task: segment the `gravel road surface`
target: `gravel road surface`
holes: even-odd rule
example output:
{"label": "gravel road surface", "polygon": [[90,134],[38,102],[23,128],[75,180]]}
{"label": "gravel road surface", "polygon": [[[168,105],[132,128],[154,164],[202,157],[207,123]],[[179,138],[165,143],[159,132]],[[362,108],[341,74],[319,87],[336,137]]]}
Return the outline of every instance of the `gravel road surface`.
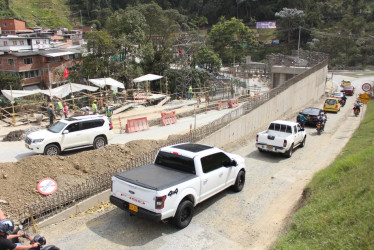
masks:
{"label": "gravel road surface", "polygon": [[[57,224],[42,228],[40,233],[45,236],[50,244],[54,244],[63,249],[268,249],[276,240],[301,196],[303,189],[317,171],[328,166],[341,151],[355,130],[359,125],[363,112],[360,117],[354,117],[352,110],[355,97],[348,97],[347,105],[337,114],[329,113],[325,130],[321,135],[317,135],[315,128],[307,127],[307,139],[305,147],[297,149],[289,160],[281,155],[266,153],[260,153],[255,147],[253,138],[241,143],[237,149],[232,152],[245,157],[247,167],[246,184],[242,192],[234,194],[231,190],[224,191],[196,207],[194,217],[190,225],[182,230],[176,230],[170,224],[157,223],[144,219],[130,216],[125,212],[109,204],[88,213],[86,212]],[[366,78],[352,79],[358,91],[363,83],[374,78]],[[339,83],[343,77],[334,76],[334,82]],[[314,105],[321,108],[323,99]]]}

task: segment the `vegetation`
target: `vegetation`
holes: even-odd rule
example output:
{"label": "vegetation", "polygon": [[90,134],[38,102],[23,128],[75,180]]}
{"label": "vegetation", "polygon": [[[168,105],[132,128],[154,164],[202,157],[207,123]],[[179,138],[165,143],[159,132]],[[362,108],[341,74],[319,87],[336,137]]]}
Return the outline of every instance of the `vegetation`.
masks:
{"label": "vegetation", "polygon": [[374,216],[373,210],[374,192],[374,146],[373,142],[374,132],[374,101],[369,101],[366,115],[359,128],[355,133],[335,162],[325,169],[316,174],[311,182],[305,190],[306,196],[305,204],[293,217],[287,234],[280,239],[274,247],[274,249],[371,249],[374,245],[374,230],[373,226]]}

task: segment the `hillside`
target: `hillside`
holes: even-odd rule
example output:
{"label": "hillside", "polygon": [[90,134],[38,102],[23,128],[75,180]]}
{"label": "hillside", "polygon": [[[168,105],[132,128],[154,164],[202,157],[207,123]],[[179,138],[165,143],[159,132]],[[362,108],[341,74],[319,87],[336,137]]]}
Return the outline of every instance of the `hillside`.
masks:
{"label": "hillside", "polygon": [[80,20],[75,17],[77,16],[72,16],[68,4],[67,5],[68,0],[15,0],[9,1],[9,9],[6,8],[6,0],[0,0],[0,18],[16,18],[27,22],[26,23],[27,27],[36,27],[36,26],[53,28],[64,27],[71,29],[74,25],[72,20]]}

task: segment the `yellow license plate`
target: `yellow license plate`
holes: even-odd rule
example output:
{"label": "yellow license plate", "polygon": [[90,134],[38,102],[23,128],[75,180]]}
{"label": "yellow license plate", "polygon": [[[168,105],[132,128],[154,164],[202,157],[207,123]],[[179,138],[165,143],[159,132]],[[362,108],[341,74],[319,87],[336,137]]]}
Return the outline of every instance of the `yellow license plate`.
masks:
{"label": "yellow license plate", "polygon": [[134,205],[130,203],[129,204],[129,210],[136,212],[138,212],[138,206]]}
{"label": "yellow license plate", "polygon": [[273,149],[273,146],[271,146],[267,145],[266,148],[269,149]]}

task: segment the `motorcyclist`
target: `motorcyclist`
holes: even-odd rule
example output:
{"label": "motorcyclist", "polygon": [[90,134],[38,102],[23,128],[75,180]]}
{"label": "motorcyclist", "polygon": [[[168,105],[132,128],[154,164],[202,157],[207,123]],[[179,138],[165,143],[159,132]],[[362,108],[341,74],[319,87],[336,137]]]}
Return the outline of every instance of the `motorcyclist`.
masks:
{"label": "motorcyclist", "polygon": [[357,100],[354,104],[354,106],[353,110],[357,110],[356,109],[360,112],[360,108],[362,104],[360,101],[361,100]]}
{"label": "motorcyclist", "polygon": [[10,235],[10,234],[14,229],[14,222],[8,219],[4,219],[0,221],[0,249],[10,249],[21,250],[26,249],[37,248],[39,245],[39,243],[34,243],[30,245],[19,245],[14,243],[10,241],[10,239],[22,236],[24,234]]}
{"label": "motorcyclist", "polygon": [[327,117],[324,112],[321,112],[317,118],[318,120],[321,124],[321,129],[323,132],[327,119]]}
{"label": "motorcyclist", "polygon": [[343,107],[344,106],[347,100],[347,98],[343,92],[343,95],[341,99],[341,103]]}
{"label": "motorcyclist", "polygon": [[303,129],[305,124],[305,123],[307,119],[300,111],[299,114],[297,116],[297,121],[300,125]]}

